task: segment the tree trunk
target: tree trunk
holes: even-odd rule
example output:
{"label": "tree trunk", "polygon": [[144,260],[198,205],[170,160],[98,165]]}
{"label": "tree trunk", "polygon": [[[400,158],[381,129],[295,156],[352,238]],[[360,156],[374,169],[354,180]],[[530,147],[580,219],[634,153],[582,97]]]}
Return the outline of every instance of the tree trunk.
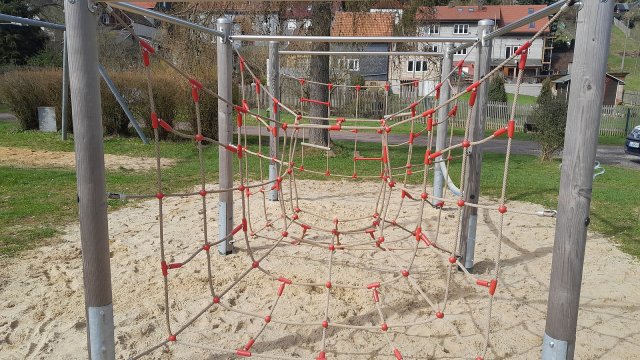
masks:
{"label": "tree trunk", "polygon": [[[313,8],[310,31],[311,35],[318,36],[329,36],[330,34],[332,15],[332,2],[312,2]],[[310,57],[310,79],[315,82],[325,83],[329,83],[329,56],[324,56],[318,55]],[[329,141],[328,130],[324,129],[310,129],[308,141],[313,144],[327,146]],[[326,85],[309,83],[310,98],[324,102],[328,102],[328,89]],[[315,117],[328,117],[328,107],[320,104],[310,103],[310,116]],[[312,43],[312,50],[317,51],[325,51],[329,50],[329,43],[322,43]],[[326,125],[328,124],[328,120],[312,120],[311,123]]]}

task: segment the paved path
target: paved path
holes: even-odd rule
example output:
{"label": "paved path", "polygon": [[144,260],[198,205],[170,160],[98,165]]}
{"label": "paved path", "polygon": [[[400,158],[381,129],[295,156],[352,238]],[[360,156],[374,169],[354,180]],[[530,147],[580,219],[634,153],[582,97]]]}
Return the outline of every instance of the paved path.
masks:
{"label": "paved path", "polygon": [[[625,155],[623,146],[607,145],[600,145],[598,148],[596,158],[602,164],[616,165],[628,168],[640,170],[640,157]],[[516,154],[539,155],[539,147],[537,143],[533,141],[523,140],[513,140],[512,145],[512,153]],[[487,152],[500,153],[504,153],[506,149],[506,139],[501,138],[493,140],[481,145],[483,150]],[[350,132],[331,132],[331,138],[337,140],[354,140],[354,134]],[[358,136],[359,141],[366,142],[379,142],[379,135],[372,133],[359,133]],[[389,138],[389,144],[399,144],[408,140],[408,134],[396,134],[390,133]],[[255,126],[247,126],[247,134],[252,135],[258,135],[259,128]],[[425,136],[420,136],[415,141],[416,145],[423,146],[427,146],[427,140]],[[454,136],[453,143],[461,142],[462,138]],[[266,136],[267,132],[263,128],[262,135]]]}
{"label": "paved path", "polygon": [[17,120],[12,114],[8,113],[0,113],[0,121],[15,121]]}

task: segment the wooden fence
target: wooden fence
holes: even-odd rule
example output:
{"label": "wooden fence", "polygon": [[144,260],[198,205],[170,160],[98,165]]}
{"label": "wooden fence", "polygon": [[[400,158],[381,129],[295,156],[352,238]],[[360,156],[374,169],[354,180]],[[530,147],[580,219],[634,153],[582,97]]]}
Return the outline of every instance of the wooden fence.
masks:
{"label": "wooden fence", "polygon": [[[373,89],[363,90],[357,96],[354,89],[340,87],[333,89],[331,95],[331,116],[355,116],[356,104],[356,95],[358,104],[358,117],[369,118],[380,118],[384,115],[393,113],[401,110],[417,100],[417,93],[412,87],[408,87],[400,94],[390,95],[387,99],[383,89],[377,90]],[[640,106],[611,106],[607,105],[602,107],[602,116],[600,130],[600,135],[615,136],[624,136],[635,126],[640,125]],[[494,130],[505,126],[510,116],[512,104],[496,102],[488,102],[485,129]],[[281,88],[281,102],[294,110],[299,110],[301,105],[300,99],[301,93],[299,85],[293,82],[285,82],[290,84]],[[516,104],[515,109],[516,131],[525,131],[525,124],[532,124],[532,114],[536,105],[530,105]],[[460,101],[458,115],[452,123],[454,127],[463,128],[469,107],[466,101]],[[254,86],[244,85],[245,96],[250,106],[255,108],[258,100]],[[416,111],[421,112],[435,105],[435,99],[428,98],[418,104]],[[263,90],[259,95],[260,107],[265,110],[269,105],[269,97]],[[308,103],[302,103],[303,112],[308,112],[309,107]],[[302,95],[308,98],[307,87],[304,87],[305,91]]]}

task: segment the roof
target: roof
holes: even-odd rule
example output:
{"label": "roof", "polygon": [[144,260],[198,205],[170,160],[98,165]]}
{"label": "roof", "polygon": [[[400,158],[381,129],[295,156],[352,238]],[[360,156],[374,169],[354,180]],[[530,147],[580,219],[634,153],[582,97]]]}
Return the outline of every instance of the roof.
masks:
{"label": "roof", "polygon": [[342,12],[337,12],[332,23],[331,36],[365,36],[369,37],[378,36],[391,36],[393,33],[394,19],[394,15],[390,13],[386,13]]}
{"label": "roof", "polygon": [[[520,19],[526,16],[530,13],[543,9],[547,5],[488,5],[486,6],[437,6],[433,8],[429,7],[420,7],[416,14],[416,20],[420,21],[439,22],[452,22],[456,21],[469,22],[476,22],[485,19],[490,19],[495,20],[498,27],[503,27]],[[544,18],[536,21],[532,29],[528,24],[512,31],[512,33],[537,33],[548,21]]]}
{"label": "roof", "polygon": [[[553,80],[553,83],[566,83],[571,81],[571,74],[570,74],[563,76],[555,80]],[[606,77],[612,78],[623,85],[625,84],[625,82],[619,78],[612,75],[613,74],[606,73]]]}
{"label": "roof", "polygon": [[138,1],[129,1],[130,4],[147,9],[154,9],[157,3],[157,2]]}

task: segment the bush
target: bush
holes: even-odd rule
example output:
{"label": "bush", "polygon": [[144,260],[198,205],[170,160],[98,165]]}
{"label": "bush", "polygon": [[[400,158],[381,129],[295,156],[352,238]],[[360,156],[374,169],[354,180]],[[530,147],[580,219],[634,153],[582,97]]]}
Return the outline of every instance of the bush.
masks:
{"label": "bush", "polygon": [[507,94],[505,89],[505,85],[504,78],[500,75],[495,75],[491,80],[489,86],[489,90],[488,99],[489,101],[506,103],[508,100]]}
{"label": "bush", "polygon": [[533,112],[532,117],[537,129],[535,137],[541,148],[541,160],[546,161],[551,160],[556,152],[562,149],[564,145],[564,139],[567,117],[567,103],[563,97],[553,97],[551,90],[551,83],[548,78],[543,84],[540,95],[538,99],[538,105]]}
{"label": "bush", "polygon": [[[61,125],[61,105],[62,71],[54,69],[20,70],[7,72],[0,77],[0,81],[3,85],[0,89],[0,95],[5,103],[9,106],[10,110],[19,120],[20,125],[22,130],[31,130],[39,128],[37,113],[37,107],[42,106],[48,106],[55,107],[56,113],[57,128],[60,129]],[[69,120],[68,125],[70,129],[71,124]]]}

